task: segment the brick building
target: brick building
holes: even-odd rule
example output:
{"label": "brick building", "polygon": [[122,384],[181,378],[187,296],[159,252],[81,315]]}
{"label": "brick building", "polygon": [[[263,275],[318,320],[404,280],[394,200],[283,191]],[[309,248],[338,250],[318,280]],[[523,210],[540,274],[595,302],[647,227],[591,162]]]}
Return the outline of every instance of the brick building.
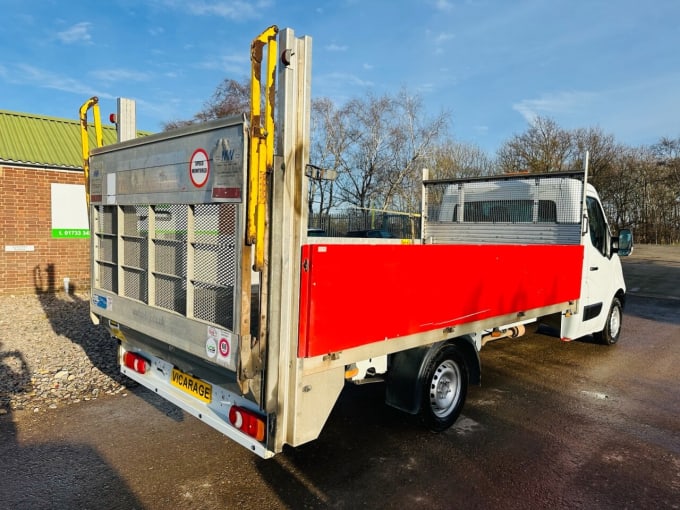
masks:
{"label": "brick building", "polygon": [[[89,288],[89,258],[90,242],[85,201],[81,148],[80,126],[78,121],[5,111],[0,110],[0,294],[22,294],[36,292],[52,292],[62,290],[64,278],[69,278],[71,289]],[[103,126],[104,145],[114,143],[117,135],[114,126]],[[91,134],[90,146],[95,147],[94,138]]]}

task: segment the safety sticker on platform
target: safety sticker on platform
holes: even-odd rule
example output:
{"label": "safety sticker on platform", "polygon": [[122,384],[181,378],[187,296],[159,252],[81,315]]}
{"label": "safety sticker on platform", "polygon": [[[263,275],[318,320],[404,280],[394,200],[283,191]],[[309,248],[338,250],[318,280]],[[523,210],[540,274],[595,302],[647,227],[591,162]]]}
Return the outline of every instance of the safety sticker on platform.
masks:
{"label": "safety sticker on platform", "polygon": [[111,298],[104,296],[93,294],[92,297],[92,304],[96,307],[105,310],[110,311],[112,308],[112,302]]}
{"label": "safety sticker on platform", "polygon": [[189,174],[191,181],[195,187],[200,188],[204,186],[208,180],[210,172],[210,161],[207,152],[201,148],[197,148],[192,155],[189,164]]}
{"label": "safety sticker on platform", "polygon": [[208,329],[208,337],[206,343],[206,349],[216,349],[215,355],[208,357],[215,358],[215,362],[221,365],[234,370],[236,369],[235,353],[233,337],[232,333],[227,330],[223,330],[217,327],[209,326]]}

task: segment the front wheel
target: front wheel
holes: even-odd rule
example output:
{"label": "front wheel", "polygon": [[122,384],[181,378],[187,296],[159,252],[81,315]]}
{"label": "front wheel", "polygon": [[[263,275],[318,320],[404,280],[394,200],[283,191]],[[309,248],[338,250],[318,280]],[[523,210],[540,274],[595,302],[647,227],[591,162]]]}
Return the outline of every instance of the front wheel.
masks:
{"label": "front wheel", "polygon": [[432,431],[439,432],[446,430],[456,421],[463,407],[467,393],[468,381],[468,373],[463,357],[458,349],[452,345],[446,345],[428,362],[423,383],[423,391],[420,412],[420,417],[423,423]]}
{"label": "front wheel", "polygon": [[593,334],[597,341],[606,345],[612,345],[617,342],[621,331],[622,319],[622,306],[620,300],[615,297],[612,302],[612,304],[608,314],[604,329],[600,332]]}

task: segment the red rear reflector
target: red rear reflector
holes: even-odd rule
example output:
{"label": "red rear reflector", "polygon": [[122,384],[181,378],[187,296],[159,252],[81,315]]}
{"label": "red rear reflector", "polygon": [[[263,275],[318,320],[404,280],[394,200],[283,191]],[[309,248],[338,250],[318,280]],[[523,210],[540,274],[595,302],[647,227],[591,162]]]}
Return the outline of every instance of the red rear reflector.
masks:
{"label": "red rear reflector", "polygon": [[229,419],[232,425],[248,435],[259,441],[263,441],[265,436],[265,422],[260,416],[248,410],[234,405],[230,408],[229,415]]}
{"label": "red rear reflector", "polygon": [[125,352],[123,356],[123,362],[126,367],[132,370],[141,374],[145,374],[149,366],[149,362],[144,358],[138,354],[130,352]]}

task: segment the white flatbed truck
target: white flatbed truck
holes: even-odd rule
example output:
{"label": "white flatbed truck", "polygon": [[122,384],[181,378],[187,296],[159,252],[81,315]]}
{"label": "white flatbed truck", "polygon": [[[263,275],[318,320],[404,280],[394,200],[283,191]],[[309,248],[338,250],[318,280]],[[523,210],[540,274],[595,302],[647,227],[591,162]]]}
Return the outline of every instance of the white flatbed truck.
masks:
{"label": "white flatbed truck", "polygon": [[511,176],[449,181],[423,180],[422,236],[416,240],[307,237],[307,182],[321,173],[308,165],[309,152],[311,39],[272,27],[253,42],[253,97],[260,99],[260,66],[265,46],[268,52],[265,113],[256,105],[250,117],[221,119],[91,150],[89,182],[92,241],[91,315],[118,339],[121,372],[265,459],[318,437],[345,384],[384,380],[387,404],[419,416],[430,429],[440,432],[453,424],[462,409],[469,384],[480,384],[479,350],[488,339],[520,335],[524,324],[549,315],[559,315],[564,340],[594,333],[610,344],[618,340],[625,289],[618,256],[632,249],[630,232],[611,236],[598,196],[583,173]]}

